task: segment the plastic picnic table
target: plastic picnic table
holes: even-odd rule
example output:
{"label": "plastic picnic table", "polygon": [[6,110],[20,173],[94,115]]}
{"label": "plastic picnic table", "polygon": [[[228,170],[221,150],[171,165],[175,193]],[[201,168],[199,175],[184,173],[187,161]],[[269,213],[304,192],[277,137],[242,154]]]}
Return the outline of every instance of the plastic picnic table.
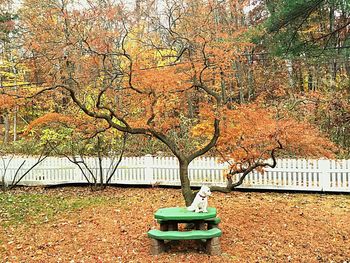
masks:
{"label": "plastic picnic table", "polygon": [[[165,241],[188,240],[196,240],[198,239],[204,241],[206,245],[206,252],[211,255],[220,255],[221,251],[219,238],[222,233],[218,226],[220,219],[216,217],[216,208],[210,207],[207,208],[208,212],[201,212],[199,213],[188,211],[186,207],[170,207],[166,208],[161,208],[156,211],[154,215],[160,225],[160,230],[154,229],[148,231],[148,235],[151,239],[152,244],[151,249],[152,254],[156,255],[166,250],[167,244]],[[178,227],[178,223],[194,224],[196,230],[186,231],[179,231]]]}
{"label": "plastic picnic table", "polygon": [[207,208],[208,212],[206,213],[198,213],[190,211],[188,211],[186,207],[171,207],[167,208],[161,208],[156,211],[154,215],[156,219],[169,220],[174,221],[179,220],[184,221],[203,220],[213,218],[217,217],[216,216],[216,208],[210,207]]}

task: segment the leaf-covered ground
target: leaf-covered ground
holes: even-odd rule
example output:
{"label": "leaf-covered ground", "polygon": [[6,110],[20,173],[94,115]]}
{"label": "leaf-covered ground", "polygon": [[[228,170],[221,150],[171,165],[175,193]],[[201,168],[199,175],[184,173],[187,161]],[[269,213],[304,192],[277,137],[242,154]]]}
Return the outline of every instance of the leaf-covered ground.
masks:
{"label": "leaf-covered ground", "polygon": [[189,241],[171,247],[170,251],[159,256],[153,256],[149,254],[150,243],[146,233],[150,228],[156,228],[157,224],[153,218],[154,211],[161,207],[183,205],[180,190],[154,188],[150,189],[110,188],[103,192],[91,192],[85,188],[71,188],[54,189],[26,189],[0,195],[1,202],[0,211],[0,259],[4,262],[346,262],[350,261],[350,195],[293,194],[277,193],[255,193],[237,192],[229,194],[214,193],[209,202],[211,206],[217,207],[223,233],[221,240],[223,255],[211,257],[202,252],[196,243]]}

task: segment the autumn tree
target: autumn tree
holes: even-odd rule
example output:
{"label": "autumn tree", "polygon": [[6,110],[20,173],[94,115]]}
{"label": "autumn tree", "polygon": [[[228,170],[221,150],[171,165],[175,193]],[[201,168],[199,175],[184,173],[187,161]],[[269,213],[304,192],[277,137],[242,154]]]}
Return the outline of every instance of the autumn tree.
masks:
{"label": "autumn tree", "polygon": [[[237,81],[238,62],[246,60],[244,52],[253,45],[248,41],[246,26],[242,23],[244,2],[240,1],[166,1],[161,12],[150,11],[147,13],[130,11],[121,4],[115,4],[111,2],[89,1],[87,6],[78,6],[69,1],[44,1],[28,0],[23,3],[21,14],[21,26],[26,29],[25,40],[26,60],[36,74],[32,79],[40,79],[42,83],[40,90],[32,90],[33,94],[42,94],[43,92],[60,93],[69,97],[81,111],[92,118],[104,121],[109,127],[125,133],[151,136],[164,143],[179,161],[181,188],[187,206],[191,203],[193,196],[188,175],[188,166],[193,159],[206,153],[217,145],[223,156],[235,155],[234,161],[243,158],[244,168],[248,165],[251,170],[257,168],[255,160],[261,161],[269,156],[275,157],[275,151],[285,144],[295,143],[307,152],[321,154],[316,145],[299,144],[295,136],[289,136],[290,140],[283,140],[290,129],[294,129],[294,134],[306,128],[295,123],[283,126],[284,133],[279,133],[274,119],[267,109],[265,117],[256,131],[251,125],[266,111],[260,110],[253,105],[263,104],[263,94],[251,93],[248,106],[241,108],[244,84]],[[249,139],[246,146],[240,143],[248,137],[244,132],[246,128],[254,133],[253,139]],[[235,145],[248,148],[246,155],[252,155],[252,159],[236,149]],[[311,134],[306,141],[313,143],[316,134]],[[262,148],[263,154],[256,154],[254,147]],[[251,119],[251,123],[244,122],[245,117]],[[256,110],[248,110],[251,104]],[[237,116],[242,116],[236,122]]]}
{"label": "autumn tree", "polygon": [[[82,113],[75,113],[71,112],[70,114],[54,113],[47,113],[31,122],[26,129],[26,136],[32,138],[40,145],[47,145],[54,155],[64,157],[77,166],[86,180],[93,190],[104,189],[109,185],[115,174],[124,154],[127,140],[127,133],[122,134],[116,130],[111,130],[110,126],[98,119],[92,118]],[[90,163],[87,159],[92,156],[97,156],[97,163],[95,163],[93,168]],[[107,162],[109,166],[107,170],[104,166]]]}
{"label": "autumn tree", "polygon": [[271,107],[267,108],[257,104],[238,105],[234,110],[226,110],[224,117],[230,119],[221,130],[221,135],[218,141],[216,148],[222,160],[229,163],[229,171],[227,175],[227,183],[226,187],[214,187],[211,189],[226,192],[232,191],[236,187],[242,184],[246,176],[254,170],[264,173],[264,169],[267,167],[275,168],[277,164],[277,156],[285,156],[302,157],[307,156],[333,158],[336,148],[316,127],[304,122],[300,122],[288,116],[288,113],[282,114],[279,109],[275,109]]}
{"label": "autumn tree", "polygon": [[[16,16],[10,12],[11,5],[10,1],[2,1],[0,4],[0,50],[1,54],[0,63],[0,84],[1,88],[7,85],[13,85],[16,81],[17,74],[14,68],[14,63],[15,62],[11,61],[12,57],[12,48],[11,46],[12,42],[10,42],[11,34],[14,30],[14,21]],[[0,95],[0,119],[4,126],[4,131],[3,141],[6,145],[9,141],[10,127],[10,113],[15,107],[15,100],[5,95]]]}

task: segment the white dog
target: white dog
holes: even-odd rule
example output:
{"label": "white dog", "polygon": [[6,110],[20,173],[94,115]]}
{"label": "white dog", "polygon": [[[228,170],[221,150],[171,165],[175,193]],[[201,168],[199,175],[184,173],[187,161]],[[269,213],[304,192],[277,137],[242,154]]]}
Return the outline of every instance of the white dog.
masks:
{"label": "white dog", "polygon": [[200,189],[191,205],[192,206],[190,206],[186,208],[190,211],[193,211],[197,213],[200,212],[209,212],[207,211],[208,203],[208,198],[211,194],[210,188],[207,186],[202,186]]}

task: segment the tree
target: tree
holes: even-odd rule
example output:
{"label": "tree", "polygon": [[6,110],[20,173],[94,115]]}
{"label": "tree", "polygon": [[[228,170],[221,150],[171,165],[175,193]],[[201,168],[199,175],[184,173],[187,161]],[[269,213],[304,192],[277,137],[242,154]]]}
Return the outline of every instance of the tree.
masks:
{"label": "tree", "polygon": [[[214,187],[211,189],[226,192],[232,191],[236,187],[242,184],[245,177],[255,169],[263,174],[265,166],[273,168],[277,165],[276,157],[281,154],[295,157],[311,156],[333,158],[336,147],[318,131],[318,129],[305,122],[300,122],[292,118],[280,117],[284,116],[279,112],[270,108],[264,108],[256,104],[240,105],[233,110],[229,110],[225,112],[225,117],[230,119],[221,130],[221,135],[217,144],[216,148],[223,160],[231,165],[227,177],[227,187]],[[232,178],[236,179],[235,183]]]}
{"label": "tree", "polygon": [[[106,126],[102,123],[85,115],[77,114],[66,115],[57,113],[47,113],[30,123],[27,128],[26,134],[36,140],[41,145],[48,145],[53,154],[65,157],[79,168],[84,177],[93,190],[104,189],[108,186],[116,172],[124,154],[127,140],[127,133],[123,134],[110,130],[110,126]],[[86,159],[97,154],[98,160],[97,169],[92,168]],[[103,163],[109,162],[109,169],[104,169]]]}
{"label": "tree", "polygon": [[[13,89],[17,89],[17,84],[22,81],[23,72],[17,68],[15,61],[16,52],[15,51],[15,43],[14,39],[16,34],[15,22],[18,16],[12,11],[12,1],[0,1],[0,51],[1,55],[0,62],[0,85],[2,89],[5,86],[12,86]],[[3,141],[6,145],[9,141],[10,127],[10,113],[13,113],[13,140],[17,141],[17,106],[13,99],[7,97],[0,94],[0,100],[4,102],[2,106],[0,103],[0,117],[3,118],[4,128],[4,137]]]}
{"label": "tree", "polygon": [[271,15],[266,19],[266,28],[268,33],[276,34],[270,39],[276,44],[275,47],[281,53],[290,53],[296,55],[317,53],[323,50],[329,49],[330,54],[337,54],[339,51],[343,53],[342,47],[346,48],[349,32],[347,28],[350,23],[349,19],[350,15],[350,6],[347,1],[341,0],[321,1],[323,0],[293,1],[280,0],[276,1],[267,1],[265,10]]}
{"label": "tree", "polygon": [[[110,2],[90,1],[87,7],[78,8],[69,1],[53,1],[47,2],[28,0],[23,5],[21,16],[22,27],[26,28],[25,45],[28,62],[37,76],[32,78],[42,80],[41,90],[33,90],[37,95],[46,92],[61,92],[70,97],[77,107],[89,117],[104,121],[108,127],[126,133],[138,135],[149,135],[164,143],[179,161],[181,186],[186,205],[191,203],[193,196],[188,175],[188,166],[193,159],[206,153],[218,143],[220,132],[236,121],[230,114],[231,110],[242,109],[237,106],[242,102],[242,88],[236,82],[237,61],[244,60],[243,52],[252,45],[245,36],[246,30],[244,23],[240,23],[244,6],[240,1],[167,1],[161,14],[148,14],[146,18]],[[259,94],[253,94],[250,99],[257,100]],[[252,118],[258,118],[256,113],[251,111]],[[262,136],[261,143],[268,139]]]}
{"label": "tree", "polygon": [[19,165],[15,171],[13,178],[10,180],[6,179],[7,175],[7,172],[12,161],[14,157],[14,155],[6,155],[4,152],[0,151],[0,157],[2,165],[1,181],[0,182],[2,186],[2,190],[4,191],[15,188],[25,177],[28,174],[38,165],[47,158],[51,151],[47,144],[42,147],[42,150],[35,163],[34,163],[30,166],[26,168],[23,168],[27,160],[25,160]]}

